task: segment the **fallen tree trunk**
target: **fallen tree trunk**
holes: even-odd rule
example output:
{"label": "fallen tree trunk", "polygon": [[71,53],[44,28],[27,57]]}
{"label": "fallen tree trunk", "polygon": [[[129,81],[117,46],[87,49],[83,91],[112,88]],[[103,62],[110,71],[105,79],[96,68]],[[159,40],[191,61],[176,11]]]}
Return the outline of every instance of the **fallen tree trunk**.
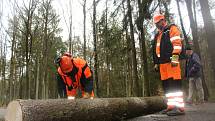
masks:
{"label": "fallen tree trunk", "polygon": [[161,110],[165,107],[164,98],[160,97],[149,97],[145,98],[141,97],[142,98],[134,97],[130,97],[126,98],[97,98],[92,100],[90,99],[79,99],[73,100],[61,99],[39,100],[15,100],[8,104],[7,111],[5,118],[5,121],[102,121],[100,120],[107,121],[113,121],[122,120],[139,116],[156,112]]}

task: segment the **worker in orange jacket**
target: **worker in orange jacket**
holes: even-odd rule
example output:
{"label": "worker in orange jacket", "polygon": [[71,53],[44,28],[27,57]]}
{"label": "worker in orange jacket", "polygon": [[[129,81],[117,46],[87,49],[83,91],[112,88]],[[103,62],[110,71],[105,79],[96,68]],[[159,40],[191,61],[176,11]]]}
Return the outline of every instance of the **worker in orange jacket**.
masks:
{"label": "worker in orange jacket", "polygon": [[92,73],[86,61],[82,59],[78,58],[73,58],[70,53],[64,53],[62,56],[56,59],[56,63],[59,65],[58,70],[57,76],[59,92],[61,96],[62,94],[62,92],[66,92],[67,98],[70,99],[75,99],[78,90],[80,90],[83,98],[89,98],[93,99],[94,95],[93,88],[93,80]]}
{"label": "worker in orange jacket", "polygon": [[158,30],[157,34],[155,36],[153,47],[153,51],[154,69],[160,71],[160,76],[162,81],[162,85],[164,90],[165,95],[167,99],[167,109],[163,110],[162,113],[171,116],[184,114],[184,104],[182,88],[181,73],[179,58],[179,56],[182,50],[182,40],[180,36],[180,31],[176,25],[172,24],[173,25],[168,25],[165,19],[164,15],[158,14],[153,17],[153,21],[156,26]]}

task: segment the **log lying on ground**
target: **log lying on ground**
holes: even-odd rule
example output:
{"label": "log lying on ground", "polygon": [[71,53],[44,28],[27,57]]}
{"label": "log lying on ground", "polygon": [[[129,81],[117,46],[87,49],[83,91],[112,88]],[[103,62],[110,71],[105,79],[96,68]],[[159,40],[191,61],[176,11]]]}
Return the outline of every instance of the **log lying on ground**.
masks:
{"label": "log lying on ground", "polygon": [[127,98],[97,98],[92,100],[90,99],[79,99],[73,100],[61,99],[39,100],[16,100],[8,104],[7,111],[5,118],[5,121],[113,121],[122,120],[139,116],[156,112],[161,110],[165,108],[164,97],[140,97],[142,98],[134,97],[129,97]]}

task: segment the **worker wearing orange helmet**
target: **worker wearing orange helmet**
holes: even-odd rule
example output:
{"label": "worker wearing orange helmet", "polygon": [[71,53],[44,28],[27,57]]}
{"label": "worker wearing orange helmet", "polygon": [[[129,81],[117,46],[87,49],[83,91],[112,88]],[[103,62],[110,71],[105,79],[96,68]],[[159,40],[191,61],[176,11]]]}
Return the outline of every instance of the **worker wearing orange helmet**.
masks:
{"label": "worker wearing orange helmet", "polygon": [[76,99],[74,98],[78,95],[77,94],[78,89],[81,90],[82,96],[84,98],[89,98],[93,99],[94,95],[93,90],[93,80],[92,73],[86,61],[82,59],[78,58],[72,58],[71,54],[69,53],[64,53],[60,58],[56,59],[56,63],[59,65],[58,70],[57,77],[59,89],[60,94],[63,89],[66,94],[68,99]]}
{"label": "worker wearing orange helmet", "polygon": [[164,15],[158,14],[153,17],[153,21],[156,26],[158,30],[157,34],[155,35],[153,47],[153,51],[154,69],[158,71],[159,70],[165,95],[167,99],[167,109],[163,110],[162,113],[171,116],[184,114],[184,104],[182,88],[181,73],[181,71],[179,59],[179,55],[181,54],[182,48],[182,40],[180,36],[181,33],[177,26],[173,24],[172,25],[168,25],[165,19]]}

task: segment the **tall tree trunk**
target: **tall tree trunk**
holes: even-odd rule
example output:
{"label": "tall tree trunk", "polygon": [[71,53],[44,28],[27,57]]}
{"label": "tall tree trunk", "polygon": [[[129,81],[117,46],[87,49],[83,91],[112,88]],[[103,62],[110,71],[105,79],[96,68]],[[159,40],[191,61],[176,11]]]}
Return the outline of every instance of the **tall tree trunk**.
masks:
{"label": "tall tree trunk", "polygon": [[[23,85],[23,77],[24,73],[23,75],[24,71],[23,73],[23,68],[21,65],[19,72],[20,77],[19,78],[19,83],[20,87],[19,96],[20,99],[23,99],[23,95],[24,97],[23,92],[23,88],[24,90]],[[19,64],[20,66],[22,61],[20,59]]]}
{"label": "tall tree trunk", "polygon": [[196,11],[196,0],[193,0],[193,8],[194,12],[193,10],[194,17],[195,25],[197,29],[198,32],[197,20]]}
{"label": "tall tree trunk", "polygon": [[134,91],[134,96],[139,96],[139,92],[140,90],[138,76],[137,66],[136,51],[135,45],[134,32],[134,28],[132,20],[132,12],[130,2],[130,0],[127,0],[128,16],[129,23],[130,27],[131,41],[132,56],[132,60],[133,70],[132,68],[133,72],[133,77],[134,89],[133,87]]}
{"label": "tall tree trunk", "polygon": [[[205,76],[207,75],[204,74],[204,70],[207,68],[203,68],[202,71],[202,81],[203,85],[204,93],[205,100],[208,100],[209,95],[209,91],[206,84],[206,80]],[[193,14],[194,14],[193,17],[194,15],[195,26],[197,30],[196,30],[198,34],[197,18],[196,13],[196,0],[193,0],[193,11],[194,9]],[[201,61],[203,59],[203,55],[202,57],[203,53],[201,50],[205,48],[203,47],[204,48],[200,48],[201,54],[202,55],[198,55],[201,57]],[[199,39],[199,36],[198,37],[198,38],[200,41],[201,39]],[[206,60],[208,59],[204,60],[204,61],[208,61]],[[200,47],[200,44],[199,45]]]}
{"label": "tall tree trunk", "polygon": [[93,32],[94,46],[94,80],[96,84],[95,83],[96,89],[96,93],[98,97],[99,95],[99,90],[98,75],[98,71],[97,73],[98,68],[98,64],[97,49],[97,39],[96,32],[97,34],[96,23],[96,8],[97,4],[96,6],[96,0],[93,0]]}
{"label": "tall tree trunk", "polygon": [[125,31],[126,35],[125,34],[126,38],[126,48],[127,46],[126,51],[127,56],[126,61],[126,67],[125,65],[126,69],[126,96],[129,97],[131,96],[132,82],[131,84],[132,77],[131,79],[132,75],[132,71],[131,67],[132,69],[131,58],[131,49],[130,38],[128,32],[128,18],[124,3],[126,2],[122,1],[123,9],[124,18],[123,21],[123,31]]}
{"label": "tall tree trunk", "polygon": [[11,47],[11,52],[10,67],[10,74],[9,79],[10,77],[9,82],[9,100],[12,100],[14,95],[13,94],[13,90],[12,92],[13,88],[12,90],[13,86],[13,82],[17,81],[15,79],[14,81],[14,77],[15,75],[14,76],[15,69],[14,71],[15,67],[14,69],[15,63],[15,54],[14,53],[16,52],[14,52],[16,41],[16,33],[15,35],[16,31],[15,27],[17,22],[16,23],[16,19],[14,15],[13,31]]}
{"label": "tall tree trunk", "polygon": [[168,7],[169,3],[165,2],[167,1],[162,0],[162,3],[164,7],[165,11],[165,16],[166,20],[170,23],[170,15],[169,11],[170,11]]}
{"label": "tall tree trunk", "polygon": [[24,9],[26,12],[27,10],[26,17],[24,17],[24,13],[25,14],[24,12],[22,16],[24,21],[25,27],[25,54],[26,70],[25,78],[26,84],[25,82],[26,91],[25,98],[30,98],[31,87],[31,83],[30,82],[29,77],[31,77],[30,72],[30,64],[32,48],[32,34],[31,29],[32,25],[32,21],[35,9],[36,9],[37,1],[33,0],[30,0],[27,8],[26,5]]}
{"label": "tall tree trunk", "polygon": [[73,54],[73,50],[72,45],[73,47],[72,42],[72,24],[73,26],[72,22],[73,24],[72,17],[72,6],[71,1],[73,0],[69,0],[70,12],[70,21],[69,26],[70,24],[69,29],[69,53]]}
{"label": "tall tree trunk", "polygon": [[82,0],[84,1],[83,8],[84,21],[83,22],[84,28],[84,32],[83,36],[84,40],[84,48],[83,46],[84,51],[83,52],[84,58],[86,61],[86,0]]}
{"label": "tall tree trunk", "polygon": [[192,30],[193,41],[194,45],[195,52],[198,53],[199,56],[201,56],[199,44],[198,39],[197,28],[196,24],[197,25],[196,21],[194,20],[192,8],[192,1],[190,0],[185,0],[186,4],[189,17],[190,21],[190,26]]}
{"label": "tall tree trunk", "polygon": [[6,81],[6,46],[7,48],[6,42],[6,38],[2,45],[2,51],[1,56],[2,54],[1,61],[1,67],[2,65],[1,69],[2,85],[1,90],[2,88],[2,98],[3,96],[2,102],[3,104],[7,104],[9,102],[8,98],[9,99],[7,96],[6,90],[7,86]]}
{"label": "tall tree trunk", "polygon": [[110,75],[111,77],[110,72],[110,63],[109,54],[108,43],[107,45],[108,41],[108,34],[107,36],[108,30],[108,14],[107,16],[108,12],[108,8],[107,3],[108,5],[108,0],[106,0],[106,4],[105,2],[106,6],[106,8],[105,13],[106,11],[105,16],[105,39],[106,43],[105,41],[106,46],[105,44],[106,52],[106,57],[107,71],[107,97],[111,96],[110,95]]}
{"label": "tall tree trunk", "polygon": [[183,33],[184,39],[186,43],[187,46],[189,44],[188,39],[184,26],[181,13],[179,2],[179,0],[176,0],[177,4],[177,7],[179,15],[181,27]]}
{"label": "tall tree trunk", "polygon": [[24,98],[29,98],[30,93],[29,89],[30,91],[29,86],[29,46],[28,42],[29,38],[29,25],[25,26],[27,27],[27,30],[25,40],[26,40],[25,45],[25,54],[26,68],[26,76],[25,74],[26,78],[26,83],[25,88],[26,86],[26,92],[24,93],[26,93]]}
{"label": "tall tree trunk", "polygon": [[[214,38],[215,30],[214,25],[212,21],[212,18],[209,7],[208,0],[199,0],[201,8],[202,16],[203,16],[204,26],[206,34],[206,38],[208,42],[208,47],[209,51],[208,52],[210,53],[212,62],[211,64],[212,64],[213,73],[215,74],[215,63],[213,62],[215,59],[215,53],[214,49],[215,43]],[[212,81],[207,83],[211,84],[209,86],[209,90],[211,94],[214,92],[214,88],[213,88],[215,85],[215,81],[214,79],[209,81]],[[215,97],[214,94],[213,97]]]}
{"label": "tall tree trunk", "polygon": [[144,74],[144,79],[142,88],[143,88],[142,90],[143,96],[150,96],[150,90],[148,69],[148,68],[147,51],[145,39],[145,34],[143,26],[144,19],[144,15],[143,10],[145,10],[148,4],[147,2],[143,3],[143,1],[139,0],[138,0],[138,4],[139,14],[137,21],[137,29],[138,29],[140,33],[139,34],[139,42],[140,46],[141,60],[142,60],[141,64],[141,68],[142,68],[144,73],[143,76]]}
{"label": "tall tree trunk", "polygon": [[36,85],[35,83],[36,92],[35,99],[39,99],[39,83],[40,85],[39,77],[40,71],[39,73],[40,69],[39,56],[37,56],[36,66],[37,64],[36,69],[37,69],[36,74],[36,83],[35,81]]}
{"label": "tall tree trunk", "polygon": [[[47,70],[48,66],[48,40],[49,42],[48,35],[48,20],[49,8],[49,4],[45,3],[43,3],[45,8],[44,15],[44,25],[45,27],[43,31],[44,32],[44,36],[43,40],[44,42],[43,46],[44,44],[43,57],[43,61],[44,59],[43,64],[44,62],[43,67],[43,74],[44,90],[44,94],[45,94],[46,94],[47,86],[48,86],[47,83],[48,83],[47,80],[47,76],[48,72],[47,74],[48,68]],[[45,96],[42,98],[46,98],[46,95],[43,95]]]}

